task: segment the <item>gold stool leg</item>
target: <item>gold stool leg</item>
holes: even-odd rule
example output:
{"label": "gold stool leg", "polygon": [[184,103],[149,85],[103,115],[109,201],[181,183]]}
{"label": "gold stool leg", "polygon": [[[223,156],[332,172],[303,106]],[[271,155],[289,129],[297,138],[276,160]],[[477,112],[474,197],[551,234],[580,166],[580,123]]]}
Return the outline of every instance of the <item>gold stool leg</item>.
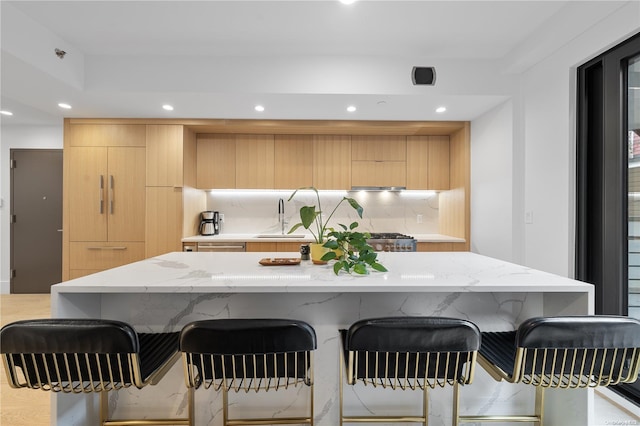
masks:
{"label": "gold stool leg", "polygon": [[[343,426],[343,399],[344,395],[343,384],[344,377],[343,376],[343,371],[344,365],[343,356],[341,352],[339,352],[339,406],[340,426]],[[339,347],[339,351],[341,350]]]}
{"label": "gold stool leg", "polygon": [[535,415],[539,419],[535,424],[538,426],[543,426],[544,422],[543,420],[544,414],[544,392],[545,388],[540,386],[536,386],[535,405]]}
{"label": "gold stool leg", "polygon": [[458,382],[456,381],[453,386],[453,402],[452,425],[454,426],[458,426],[459,424],[459,389],[460,387]]}
{"label": "gold stool leg", "polygon": [[228,426],[228,391],[226,385],[226,383],[223,383],[222,394],[223,392],[223,426]]}
{"label": "gold stool leg", "polygon": [[100,400],[100,425],[103,426],[108,420],[108,409],[109,411],[108,402],[108,391],[101,391],[103,392],[99,392]]}
{"label": "gold stool leg", "polygon": [[424,426],[428,426],[428,396],[426,378],[425,380],[423,392],[423,413],[424,423],[423,421]]}
{"label": "gold stool leg", "polygon": [[188,390],[188,425],[190,426],[194,426],[195,424],[195,405],[194,407],[195,402],[194,393],[195,389],[193,387],[189,387]]}

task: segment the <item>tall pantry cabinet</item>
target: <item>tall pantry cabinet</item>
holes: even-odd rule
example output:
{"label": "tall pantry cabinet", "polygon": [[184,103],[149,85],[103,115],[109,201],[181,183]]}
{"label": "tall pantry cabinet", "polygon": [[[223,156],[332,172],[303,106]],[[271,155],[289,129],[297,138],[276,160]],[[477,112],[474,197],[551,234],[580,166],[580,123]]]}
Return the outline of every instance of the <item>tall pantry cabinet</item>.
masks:
{"label": "tall pantry cabinet", "polygon": [[144,125],[86,124],[72,124],[65,122],[64,178],[65,176],[63,259],[63,279],[73,278],[143,259],[145,250],[145,191],[146,131]]}
{"label": "tall pantry cabinet", "polygon": [[152,123],[128,123],[123,121],[67,119],[65,123],[64,155],[63,268],[63,280],[71,279],[165,253],[182,249],[182,236],[197,234],[198,213],[206,207],[206,194],[196,188],[196,140],[194,131],[180,124]]}

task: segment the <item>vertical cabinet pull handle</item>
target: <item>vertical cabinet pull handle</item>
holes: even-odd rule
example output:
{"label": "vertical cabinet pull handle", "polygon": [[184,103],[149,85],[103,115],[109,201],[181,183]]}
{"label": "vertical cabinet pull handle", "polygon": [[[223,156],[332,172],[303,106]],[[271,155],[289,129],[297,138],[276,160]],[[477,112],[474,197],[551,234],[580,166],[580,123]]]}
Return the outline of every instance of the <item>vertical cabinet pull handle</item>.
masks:
{"label": "vertical cabinet pull handle", "polygon": [[113,214],[114,212],[114,179],[113,175],[110,175],[110,214]]}
{"label": "vertical cabinet pull handle", "polygon": [[104,212],[104,176],[100,174],[99,187],[99,214],[103,214]]}

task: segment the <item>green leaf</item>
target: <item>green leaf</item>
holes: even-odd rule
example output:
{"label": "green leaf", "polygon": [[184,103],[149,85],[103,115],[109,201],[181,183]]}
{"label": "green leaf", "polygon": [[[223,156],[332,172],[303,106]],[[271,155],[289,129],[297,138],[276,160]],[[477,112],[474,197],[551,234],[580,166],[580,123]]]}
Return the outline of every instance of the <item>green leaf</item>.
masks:
{"label": "green leaf", "polygon": [[326,253],[321,257],[322,262],[323,261],[327,261],[335,259],[337,256],[335,252],[331,251]]}
{"label": "green leaf", "polygon": [[288,232],[288,234],[290,234],[292,233],[297,229],[302,226],[304,225],[302,223],[298,223],[294,225]]}
{"label": "green leaf", "polygon": [[333,249],[337,249],[339,246],[337,240],[329,240],[323,244],[323,247]]}
{"label": "green leaf", "polygon": [[320,213],[321,212],[316,212],[315,206],[304,206],[300,208],[300,215],[303,226],[308,229]]}
{"label": "green leaf", "polygon": [[361,263],[357,263],[354,267],[354,272],[358,273],[359,274],[368,274],[368,272],[365,264]]}
{"label": "green leaf", "polygon": [[374,269],[381,272],[387,272],[388,270],[382,265],[376,262],[375,262],[370,265],[373,269]]}
{"label": "green leaf", "polygon": [[357,212],[360,218],[362,218],[363,211],[363,207],[354,199],[345,197],[349,203]]}
{"label": "green leaf", "polygon": [[343,230],[347,230],[347,229],[346,225],[342,224],[338,224],[339,226],[343,228]]}
{"label": "green leaf", "polygon": [[335,262],[333,266],[333,270],[335,275],[338,275],[340,270],[342,267],[342,262]]}
{"label": "green leaf", "polygon": [[351,223],[349,229],[352,230],[359,226],[358,222],[355,221]]}

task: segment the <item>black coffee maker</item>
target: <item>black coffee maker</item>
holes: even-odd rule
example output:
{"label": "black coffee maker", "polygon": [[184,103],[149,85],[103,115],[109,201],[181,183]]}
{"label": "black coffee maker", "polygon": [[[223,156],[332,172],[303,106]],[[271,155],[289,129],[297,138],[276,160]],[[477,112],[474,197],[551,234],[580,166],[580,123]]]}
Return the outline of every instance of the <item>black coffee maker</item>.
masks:
{"label": "black coffee maker", "polygon": [[206,236],[219,234],[219,211],[202,211],[201,214],[201,220],[199,228],[199,233]]}

